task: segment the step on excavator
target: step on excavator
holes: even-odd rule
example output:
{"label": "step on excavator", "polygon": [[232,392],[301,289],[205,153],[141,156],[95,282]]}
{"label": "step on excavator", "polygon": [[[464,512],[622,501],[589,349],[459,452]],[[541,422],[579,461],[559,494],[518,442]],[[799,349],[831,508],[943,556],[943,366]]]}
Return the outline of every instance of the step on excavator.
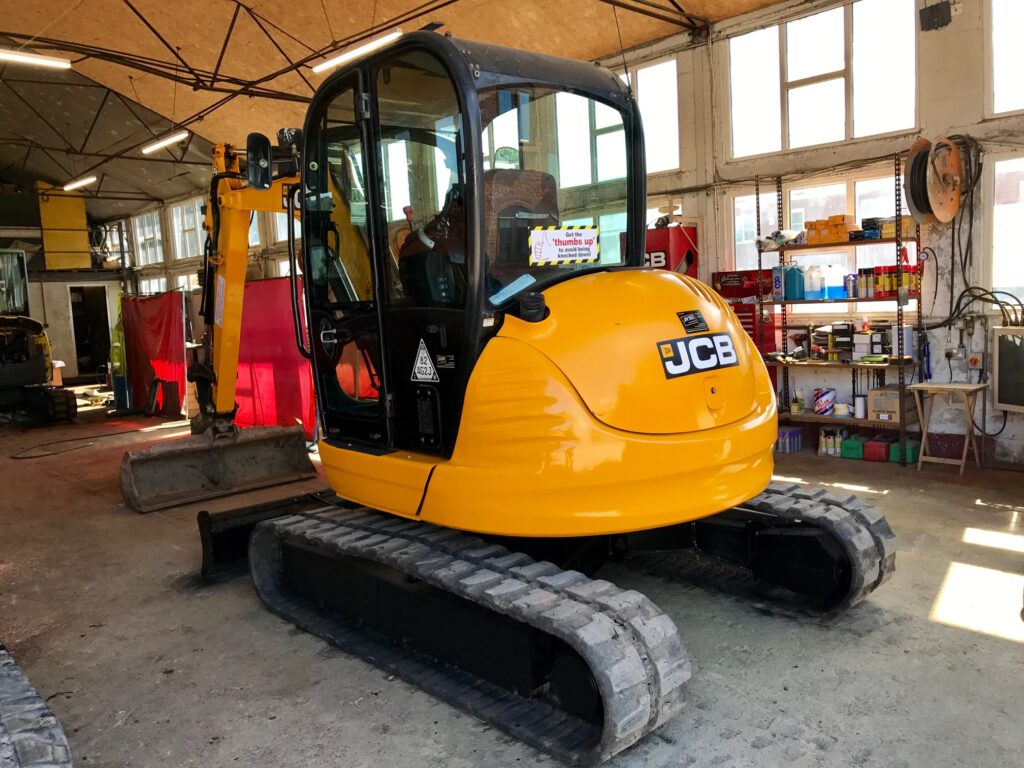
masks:
{"label": "step on excavator", "polygon": [[854,497],[771,483],[777,406],[766,367],[729,306],[706,286],[681,274],[643,267],[645,188],[643,133],[635,100],[622,80],[600,67],[420,31],[336,70],[314,95],[302,132],[283,132],[277,148],[261,135],[249,135],[243,181],[239,152],[219,147],[208,215],[212,245],[206,284],[215,329],[214,364],[205,381],[220,403],[211,413],[229,413],[220,391],[232,392],[236,349],[216,346],[237,337],[248,210],[281,210],[301,221],[301,255],[289,236],[296,343],[311,362],[316,392],[320,460],[333,493],[235,511],[219,522],[207,514],[203,550],[212,558],[245,545],[254,586],[269,611],[570,764],[595,764],[622,751],[680,712],[692,667],[674,621],[643,595],[598,577],[601,566],[614,559],[711,586],[742,584],[758,597],[826,615],[854,606],[892,576],[896,541],[883,515]]}

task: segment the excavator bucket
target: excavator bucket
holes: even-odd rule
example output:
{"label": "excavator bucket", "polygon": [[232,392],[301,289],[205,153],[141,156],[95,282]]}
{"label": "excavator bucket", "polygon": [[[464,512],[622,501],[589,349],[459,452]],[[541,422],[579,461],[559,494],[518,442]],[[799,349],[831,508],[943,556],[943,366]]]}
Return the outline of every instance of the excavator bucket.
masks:
{"label": "excavator bucket", "polygon": [[303,428],[297,427],[257,427],[231,430],[217,435],[210,431],[124,454],[120,472],[123,496],[128,506],[139,512],[148,512],[235,493],[292,482],[315,476],[316,472],[310,460]]}

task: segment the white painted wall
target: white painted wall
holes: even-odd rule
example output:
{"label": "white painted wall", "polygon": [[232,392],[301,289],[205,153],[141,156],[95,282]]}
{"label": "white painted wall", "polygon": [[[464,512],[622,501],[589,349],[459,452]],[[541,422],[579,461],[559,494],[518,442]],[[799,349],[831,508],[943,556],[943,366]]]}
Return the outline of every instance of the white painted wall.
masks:
{"label": "white painted wall", "polygon": [[115,281],[91,282],[29,282],[29,292],[30,314],[34,319],[44,323],[51,346],[53,359],[65,362],[61,375],[66,379],[78,376],[77,359],[71,315],[71,302],[69,288],[74,286],[101,287],[105,288],[108,319],[108,325],[113,337],[113,328],[117,320],[117,298],[121,285]]}
{"label": "white painted wall", "polygon": [[[840,4],[833,0],[793,0],[714,26],[709,41],[694,45],[683,35],[626,53],[632,66],[674,55],[678,63],[682,169],[678,172],[653,175],[648,182],[649,206],[671,200],[682,204],[684,217],[702,221],[700,276],[707,281],[713,271],[733,268],[732,195],[751,193],[755,174],[767,180],[761,191],[772,191],[776,174],[789,178],[818,173],[845,163],[867,162],[908,148],[915,138],[966,133],[981,141],[985,152],[986,173],[977,192],[974,242],[975,268],[972,283],[985,285],[991,248],[985,225],[986,206],[990,205],[993,161],[1018,148],[1024,152],[1024,113],[988,118],[986,61],[991,52],[985,26],[989,0],[963,0],[964,11],[942,30],[917,33],[918,80],[918,129],[880,139],[861,139],[834,146],[805,149],[756,158],[729,160],[727,38]],[[922,232],[923,243],[938,252],[938,299],[932,304],[935,272],[929,274],[923,289],[925,321],[944,318],[948,310],[950,247],[948,227],[931,227]],[[1024,462],[1024,415],[1010,414],[996,445],[997,460]],[[932,428],[936,433],[964,433],[964,406],[952,407],[940,400],[932,415]],[[946,330],[930,332],[933,380],[948,380],[945,356]],[[986,430],[993,431],[1002,424],[1002,412],[993,412],[990,396]],[[849,372],[839,371],[829,386],[848,386]],[[954,380],[966,380],[966,363],[954,363]],[[608,66],[621,69],[622,56],[617,53],[602,62]],[[880,161],[881,176],[892,172],[892,157]],[[821,384],[802,374],[799,386],[812,387]],[[983,336],[975,334],[972,351],[982,351]],[[980,405],[975,420],[981,420]]]}

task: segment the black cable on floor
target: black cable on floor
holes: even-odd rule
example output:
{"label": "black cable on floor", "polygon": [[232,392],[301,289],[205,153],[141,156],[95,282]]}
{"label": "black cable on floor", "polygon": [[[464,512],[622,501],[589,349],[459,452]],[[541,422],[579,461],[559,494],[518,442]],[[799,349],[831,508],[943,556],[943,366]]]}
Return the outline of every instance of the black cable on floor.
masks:
{"label": "black cable on floor", "polygon": [[96,442],[89,442],[85,444],[39,454],[23,455],[46,447],[65,443],[89,440],[93,441],[109,437],[146,431],[153,431],[174,428],[181,428],[188,426],[189,422],[173,422],[169,424],[152,427],[141,427],[113,432],[81,436],[52,441],[25,448],[9,456],[12,460],[24,460],[42,458],[57,455],[92,446]]}

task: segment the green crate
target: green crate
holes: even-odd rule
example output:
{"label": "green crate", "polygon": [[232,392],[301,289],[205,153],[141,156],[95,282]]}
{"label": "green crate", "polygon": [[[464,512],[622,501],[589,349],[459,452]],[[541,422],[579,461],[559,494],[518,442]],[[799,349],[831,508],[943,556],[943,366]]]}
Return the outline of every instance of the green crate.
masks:
{"label": "green crate", "polygon": [[864,445],[869,439],[868,435],[854,434],[842,441],[841,446],[841,457],[848,459],[863,460],[864,456]]}
{"label": "green crate", "polygon": [[[906,452],[907,456],[906,461],[907,464],[914,464],[918,462],[920,451],[920,441],[915,439],[907,439],[906,442],[907,451]],[[895,463],[899,463],[900,459],[900,445],[897,441],[890,446],[889,453],[889,461]]]}

